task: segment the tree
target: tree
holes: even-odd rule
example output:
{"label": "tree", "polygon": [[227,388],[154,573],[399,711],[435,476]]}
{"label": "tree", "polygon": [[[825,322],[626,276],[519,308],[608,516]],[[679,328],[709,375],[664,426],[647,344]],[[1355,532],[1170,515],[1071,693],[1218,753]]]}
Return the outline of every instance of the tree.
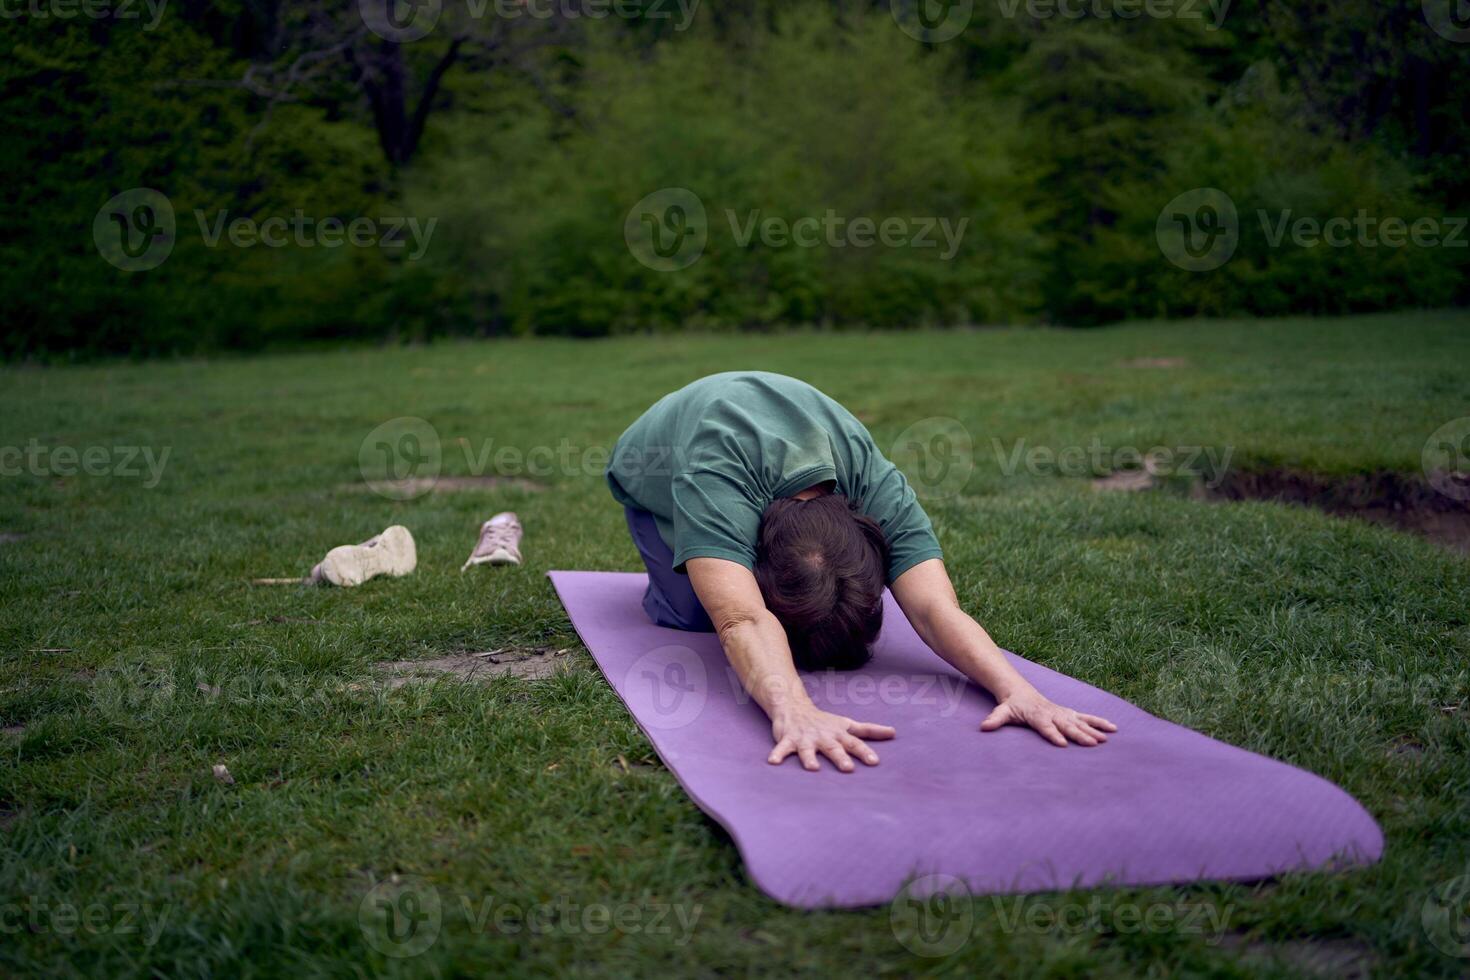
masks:
{"label": "tree", "polygon": [[365,101],[385,159],[393,167],[409,163],[417,153],[430,115],[441,102],[445,76],[455,67],[485,77],[506,68],[520,73],[552,100],[533,57],[537,51],[570,42],[574,26],[557,5],[528,4],[525,0],[483,0],[446,10],[439,0],[362,0],[350,5],[328,2],[276,7],[264,12],[269,31],[238,84],[265,101],[261,125],[267,124],[272,108],[283,102],[307,101],[334,113],[342,111],[342,102],[354,92]]}

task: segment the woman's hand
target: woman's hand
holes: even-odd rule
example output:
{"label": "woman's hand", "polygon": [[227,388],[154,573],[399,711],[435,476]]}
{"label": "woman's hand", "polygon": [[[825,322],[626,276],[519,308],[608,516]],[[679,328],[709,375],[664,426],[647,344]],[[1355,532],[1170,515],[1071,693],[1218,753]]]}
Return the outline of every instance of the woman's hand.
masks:
{"label": "woman's hand", "polygon": [[1027,725],[1056,745],[1065,747],[1069,740],[1085,746],[1095,746],[1107,741],[1107,733],[1117,731],[1117,726],[1102,717],[1078,712],[1051,702],[1032,688],[1012,695],[1001,701],[980,726],[982,731],[992,731],[1008,724]]}
{"label": "woman's hand", "polygon": [[823,711],[810,704],[801,704],[779,711],[772,718],[772,735],[776,744],[767,761],[774,766],[795,752],[805,770],[814,771],[819,769],[818,753],[825,755],[841,772],[852,772],[855,768],[852,758],[856,757],[869,766],[878,765],[878,754],[862,740],[883,740],[894,738],[895,730],[891,727],[878,724],[858,722],[846,717]]}

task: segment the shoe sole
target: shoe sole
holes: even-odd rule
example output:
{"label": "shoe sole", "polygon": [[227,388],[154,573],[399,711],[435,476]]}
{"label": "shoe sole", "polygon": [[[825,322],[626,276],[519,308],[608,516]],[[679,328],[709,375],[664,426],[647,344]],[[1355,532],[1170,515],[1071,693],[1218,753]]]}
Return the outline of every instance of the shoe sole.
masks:
{"label": "shoe sole", "polygon": [[521,565],[521,560],[503,549],[498,549],[487,556],[473,557],[467,561],[461,571],[466,570],[470,567],[486,564],[495,565]]}
{"label": "shoe sole", "polygon": [[334,586],[353,587],[382,574],[399,577],[409,574],[416,568],[416,546],[411,534],[404,526],[396,525],[384,531],[375,546],[357,545],[340,546],[331,550],[321,562],[322,576]]}

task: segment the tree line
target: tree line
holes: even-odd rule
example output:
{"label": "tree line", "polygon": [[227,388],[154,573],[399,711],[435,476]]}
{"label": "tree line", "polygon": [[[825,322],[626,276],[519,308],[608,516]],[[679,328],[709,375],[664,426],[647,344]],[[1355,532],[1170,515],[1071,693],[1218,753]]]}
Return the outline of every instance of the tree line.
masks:
{"label": "tree line", "polygon": [[6,115],[5,357],[14,358],[168,353],[468,334],[608,335],[626,332],[1015,323],[1100,324],[1127,318],[1340,313],[1465,302],[1470,32],[1450,0],[1306,0],[891,0],[364,0],[360,2],[31,0],[8,11],[0,69]]}

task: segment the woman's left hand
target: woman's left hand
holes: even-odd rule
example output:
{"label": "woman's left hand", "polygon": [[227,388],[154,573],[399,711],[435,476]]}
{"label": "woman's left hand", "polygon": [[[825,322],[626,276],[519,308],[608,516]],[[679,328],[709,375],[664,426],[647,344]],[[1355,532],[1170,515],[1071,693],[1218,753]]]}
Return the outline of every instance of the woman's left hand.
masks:
{"label": "woman's left hand", "polygon": [[1117,726],[1106,719],[1093,715],[1081,713],[1053,703],[1033,689],[1014,694],[1000,702],[980,726],[981,731],[992,731],[1009,724],[1016,724],[1029,726],[1057,746],[1065,747],[1070,741],[1089,747],[1106,742],[1108,733],[1117,731]]}

